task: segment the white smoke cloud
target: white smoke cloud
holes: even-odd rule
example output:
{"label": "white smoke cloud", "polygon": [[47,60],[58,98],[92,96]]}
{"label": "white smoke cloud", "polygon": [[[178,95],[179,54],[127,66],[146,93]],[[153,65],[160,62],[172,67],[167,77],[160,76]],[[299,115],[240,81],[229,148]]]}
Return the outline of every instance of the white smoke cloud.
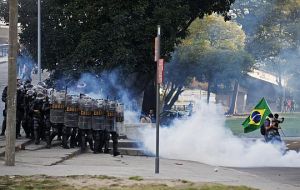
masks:
{"label": "white smoke cloud", "polygon": [[[231,131],[224,126],[225,121],[225,117],[219,109],[218,105],[201,103],[200,108],[192,117],[184,121],[175,121],[173,125],[169,128],[160,128],[160,156],[166,158],[187,160],[196,161],[212,165],[220,166],[243,167],[257,167],[266,166],[289,167],[300,167],[300,154],[295,151],[288,151],[283,154],[284,145],[276,145],[268,144],[259,139],[254,141],[247,139],[242,139],[233,135]],[[143,129],[141,139],[147,152],[155,154],[155,129]]]}
{"label": "white smoke cloud", "polygon": [[139,108],[136,101],[130,96],[130,92],[122,86],[119,82],[119,71],[117,70],[108,72],[104,72],[97,75],[92,73],[82,73],[78,80],[72,80],[68,84],[66,78],[62,78],[56,81],[56,85],[55,88],[60,89],[65,89],[65,85],[67,88],[68,94],[78,95],[82,93],[94,99],[107,99],[113,100],[115,99],[124,104],[125,109],[124,110],[125,119],[125,123],[135,123],[139,122],[140,109]]}

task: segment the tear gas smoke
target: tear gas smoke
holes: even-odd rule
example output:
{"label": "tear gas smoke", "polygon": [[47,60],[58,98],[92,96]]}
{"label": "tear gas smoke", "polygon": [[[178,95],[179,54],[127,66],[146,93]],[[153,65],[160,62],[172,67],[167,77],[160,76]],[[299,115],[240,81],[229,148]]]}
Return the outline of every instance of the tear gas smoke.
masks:
{"label": "tear gas smoke", "polygon": [[30,80],[30,81],[32,80],[31,75],[35,65],[36,65],[32,58],[31,57],[26,50],[24,50],[18,55],[17,62],[17,74],[18,78],[19,78],[23,81]]}
{"label": "tear gas smoke", "polygon": [[[288,167],[300,167],[300,153],[295,151],[288,151],[283,154],[285,146],[280,144],[275,145],[265,143],[261,140],[256,140],[242,139],[234,136],[232,132],[224,126],[225,118],[220,109],[220,106],[213,104],[200,103],[200,107],[193,116],[186,120],[176,120],[170,128],[160,128],[160,153],[161,157],[173,159],[178,159],[196,161],[212,165],[220,166],[243,167],[258,167],[265,166]],[[140,140],[143,142],[145,150],[155,154],[155,129],[142,129],[142,135]]]}
{"label": "tear gas smoke", "polygon": [[85,94],[90,97],[96,99],[108,99],[106,98],[118,100],[122,103],[124,103],[124,115],[126,123],[136,123],[139,119],[139,115],[140,111],[138,108],[137,102],[132,99],[130,92],[121,85],[120,85],[118,76],[119,76],[118,70],[114,70],[116,71],[104,72],[99,75],[94,74],[90,73],[83,73],[78,80],[72,80],[64,78],[60,79],[55,82],[55,89],[59,89],[63,90],[67,88],[68,94],[75,94],[73,95]]}

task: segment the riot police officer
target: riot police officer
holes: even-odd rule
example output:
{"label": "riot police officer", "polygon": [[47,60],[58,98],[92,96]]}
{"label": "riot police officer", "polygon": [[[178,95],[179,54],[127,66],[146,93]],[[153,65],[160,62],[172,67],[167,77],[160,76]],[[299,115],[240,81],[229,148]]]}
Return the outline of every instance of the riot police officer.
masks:
{"label": "riot police officer", "polygon": [[81,94],[80,96],[79,103],[79,120],[78,125],[81,137],[81,141],[80,143],[82,152],[86,151],[86,143],[88,140],[90,148],[92,151],[94,147],[93,147],[92,128],[92,108],[93,100],[89,97],[85,96]]}
{"label": "riot police officer", "polygon": [[[20,135],[21,122],[23,118],[24,111],[23,104],[24,91],[23,87],[20,82],[20,80],[17,80],[17,99],[16,116],[16,138],[18,138],[22,135]],[[6,86],[3,91],[2,96],[2,101],[5,102],[5,108],[3,111],[3,117],[4,117],[2,125],[2,130],[1,135],[4,135],[6,128],[6,123],[7,105],[7,86]]]}
{"label": "riot police officer", "polygon": [[35,144],[39,144],[41,139],[43,135],[44,118],[43,111],[43,107],[45,96],[43,89],[39,88],[37,89],[36,90],[36,97],[32,103],[32,104],[30,107],[30,111],[31,111],[33,115],[34,129],[34,138]]}
{"label": "riot police officer", "polygon": [[6,122],[7,106],[7,86],[6,86],[3,91],[2,94],[2,100],[5,104],[5,107],[3,111],[3,118],[2,129],[1,136],[5,135],[6,126]]}
{"label": "riot police officer", "polygon": [[28,89],[27,88],[26,93],[24,96],[24,117],[22,123],[23,128],[25,129],[26,137],[29,138],[33,139],[34,137],[33,130],[34,132],[33,125],[33,113],[31,112],[30,107],[33,103],[35,98],[35,93],[33,89]]}
{"label": "riot police officer", "polygon": [[[79,96],[73,95],[67,95],[66,98],[66,104],[64,118],[64,122],[63,135],[62,144],[63,148],[69,149],[71,147],[72,148],[74,148],[77,144],[76,133],[77,135],[78,130],[79,110]],[[70,147],[68,145],[68,140],[70,136]]]}
{"label": "riot police officer", "polygon": [[25,132],[26,136],[26,138],[33,138],[33,125],[32,114],[30,111],[30,103],[31,105],[34,99],[34,94],[33,85],[32,85],[30,80],[26,80],[24,84],[24,93],[23,98],[24,98],[23,102],[24,110],[24,114],[22,122],[22,126]]}
{"label": "riot police officer", "polygon": [[94,152],[95,154],[100,153],[102,152],[102,148],[104,143],[104,138],[105,138],[104,134],[105,127],[105,123],[106,105],[104,100],[100,99],[96,100],[94,100],[93,107],[92,125],[94,142]]}
{"label": "riot police officer", "polygon": [[[20,80],[18,80],[17,85],[17,99],[16,116],[16,138],[21,137],[20,131],[21,129],[21,124],[23,119],[24,113],[24,89],[23,85],[22,85]],[[26,134],[27,130],[26,126],[25,129],[23,126],[23,128]]]}
{"label": "riot police officer", "polygon": [[[116,115],[117,117],[116,111],[116,107],[117,105],[115,101],[109,101],[106,117],[106,129],[111,135],[111,136],[113,143],[113,155],[116,156],[120,155],[120,153],[118,150],[118,134],[116,122]],[[107,134],[106,145],[109,136]]]}
{"label": "riot police officer", "polygon": [[64,120],[65,104],[66,92],[64,91],[54,91],[51,96],[50,101],[50,119],[52,130],[52,132],[50,136],[50,143],[55,138],[53,137],[58,136],[58,141],[60,136],[60,131],[62,131],[64,124]]}

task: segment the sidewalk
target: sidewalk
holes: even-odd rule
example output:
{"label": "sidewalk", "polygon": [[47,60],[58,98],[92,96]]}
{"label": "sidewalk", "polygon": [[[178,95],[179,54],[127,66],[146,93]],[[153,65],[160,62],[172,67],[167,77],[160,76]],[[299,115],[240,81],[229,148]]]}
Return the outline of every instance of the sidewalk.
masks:
{"label": "sidewalk", "polygon": [[[274,174],[270,168],[265,168],[261,174],[256,174],[258,169],[253,169],[253,172],[241,171],[244,169],[237,169],[211,166],[196,162],[165,159],[160,159],[160,174],[154,174],[154,163],[155,158],[151,157],[125,156],[112,157],[111,155],[103,154],[96,154],[89,153],[81,154],[77,156],[55,164],[46,165],[42,163],[51,163],[55,157],[60,157],[61,153],[60,149],[53,149],[47,150],[43,149],[43,156],[35,154],[31,156],[31,163],[29,157],[24,156],[24,151],[17,153],[17,161],[15,167],[8,167],[3,165],[3,160],[0,164],[0,175],[41,175],[57,176],[80,175],[104,175],[125,178],[132,176],[140,176],[146,179],[178,179],[187,180],[195,182],[206,182],[219,183],[229,185],[244,185],[260,189],[271,190],[277,189],[288,190],[295,190],[300,188],[300,169],[284,168],[278,168],[281,175]],[[20,161],[27,158],[27,162]]]}

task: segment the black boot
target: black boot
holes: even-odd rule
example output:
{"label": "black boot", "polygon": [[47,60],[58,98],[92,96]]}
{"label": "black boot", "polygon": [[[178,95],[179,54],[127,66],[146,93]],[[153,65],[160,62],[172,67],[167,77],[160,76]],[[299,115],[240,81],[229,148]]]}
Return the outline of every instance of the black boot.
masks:
{"label": "black boot", "polygon": [[120,155],[120,152],[118,151],[115,152],[114,150],[113,155],[113,156],[117,156]]}
{"label": "black boot", "polygon": [[75,148],[77,145],[77,136],[76,138],[77,132],[77,128],[73,128],[71,129],[70,144],[70,148]]}
{"label": "black boot", "polygon": [[70,135],[69,136],[70,132],[70,128],[63,127],[65,128],[63,128],[62,137],[62,147],[65,149],[69,149],[70,147],[68,145],[68,139]]}
{"label": "black boot", "polygon": [[94,136],[94,154],[96,154],[101,153],[100,148],[100,139],[101,141],[100,136],[100,131],[94,131],[95,135]]}
{"label": "black boot", "polygon": [[67,138],[63,136],[62,145],[63,148],[66,149],[70,149],[70,148],[67,143],[67,140],[64,139]]}
{"label": "black boot", "polygon": [[85,152],[86,150],[86,140],[85,133],[83,130],[81,133],[81,140],[80,144],[81,148],[81,152]]}
{"label": "black boot", "polygon": [[112,136],[113,146],[113,156],[117,156],[121,154],[120,153],[118,150],[118,134],[116,132],[112,132]]}
{"label": "black boot", "polygon": [[4,117],[2,125],[2,130],[0,136],[4,136],[5,135],[6,125],[6,118]]}

